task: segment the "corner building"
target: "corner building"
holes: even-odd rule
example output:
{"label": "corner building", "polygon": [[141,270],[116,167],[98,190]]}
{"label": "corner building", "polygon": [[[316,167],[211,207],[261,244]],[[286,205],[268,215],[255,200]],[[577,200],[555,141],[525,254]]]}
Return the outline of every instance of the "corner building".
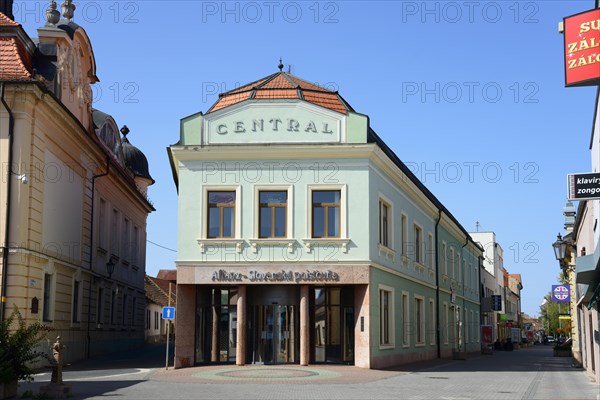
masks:
{"label": "corner building", "polygon": [[198,113],[182,119],[179,142],[167,148],[179,197],[177,280],[178,303],[175,367],[217,363],[297,364],[336,363],[376,368],[479,350],[479,271],[482,251],[461,225],[370,128],[368,117],[354,111],[339,94],[283,72],[279,72],[221,95],[206,114]]}

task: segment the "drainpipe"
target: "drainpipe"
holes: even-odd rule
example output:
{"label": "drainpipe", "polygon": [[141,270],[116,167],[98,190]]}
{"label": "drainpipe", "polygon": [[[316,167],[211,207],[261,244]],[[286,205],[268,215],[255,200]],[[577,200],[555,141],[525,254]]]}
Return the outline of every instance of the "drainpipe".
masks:
{"label": "drainpipe", "polygon": [[[465,284],[466,278],[464,274],[465,272],[463,268],[462,281],[462,291],[463,305],[462,309],[466,320],[467,311],[466,313],[465,306]],[[469,240],[469,236],[467,234],[465,243],[461,248],[461,253],[464,248],[468,245]],[[465,353],[466,353],[467,347],[466,341],[463,340],[464,345],[465,349]],[[464,253],[462,258],[464,264]],[[463,267],[459,265],[459,269]],[[465,336],[463,331],[463,333],[463,339]],[[465,330],[469,327],[464,327]]]}
{"label": "drainpipe", "polygon": [[91,201],[91,207],[90,238],[89,247],[90,251],[89,258],[89,269],[90,275],[88,295],[87,336],[87,358],[91,358],[91,337],[90,330],[91,308],[91,298],[93,274],[92,272],[93,266],[93,258],[94,250],[93,252],[94,230],[94,215],[95,193],[95,179],[109,175],[110,159],[107,157],[106,164],[106,170],[104,173],[92,176]]}
{"label": "drainpipe", "polygon": [[[441,358],[441,343],[440,320],[440,299],[439,276],[439,253],[440,252],[436,251],[436,313],[436,328],[437,332],[436,336],[437,358]],[[442,211],[441,208],[438,212],[438,217],[436,221],[435,228],[435,236],[436,250],[439,250],[439,245],[438,228],[441,218]]]}
{"label": "drainpipe", "polygon": [[0,300],[1,304],[0,309],[0,321],[4,321],[6,305],[7,280],[8,260],[9,239],[11,207],[12,179],[12,166],[13,154],[12,150],[14,138],[13,139],[14,127],[14,118],[11,110],[4,97],[5,93],[5,84],[3,81],[0,85],[0,100],[7,112],[9,117],[8,144],[8,164],[7,187],[6,213],[4,242],[2,248],[2,283],[0,289]]}

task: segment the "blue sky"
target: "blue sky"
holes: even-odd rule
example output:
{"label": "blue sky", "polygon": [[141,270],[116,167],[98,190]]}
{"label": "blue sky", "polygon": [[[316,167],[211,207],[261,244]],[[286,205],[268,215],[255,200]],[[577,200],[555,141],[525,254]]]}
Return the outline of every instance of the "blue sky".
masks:
{"label": "blue sky", "polygon": [[[593,8],[594,0],[578,1],[272,1],[243,2],[199,1],[78,1],[74,20],[86,30],[94,47],[98,77],[95,107],[113,115],[119,125],[127,124],[131,131],[128,139],[146,153],[156,183],[148,192],[157,210],[148,217],[148,240],[171,249],[176,249],[177,196],[165,148],[178,140],[180,118],[199,111],[207,111],[221,93],[275,72],[280,56],[296,76],[338,90],[356,111],[369,115],[371,126],[470,232],[479,220],[481,231],[494,231],[505,252],[505,268],[523,276],[522,310],[536,315],[543,297],[555,283],[560,271],[550,246],[563,226],[562,209],[566,201],[566,173],[591,171],[589,147],[595,96],[595,88],[565,88],[562,55],[562,35],[558,33],[558,23],[563,17]],[[42,14],[47,2],[15,1],[15,17],[33,38],[44,22]],[[147,243],[147,272],[153,276],[161,268],[174,268],[175,252]]]}

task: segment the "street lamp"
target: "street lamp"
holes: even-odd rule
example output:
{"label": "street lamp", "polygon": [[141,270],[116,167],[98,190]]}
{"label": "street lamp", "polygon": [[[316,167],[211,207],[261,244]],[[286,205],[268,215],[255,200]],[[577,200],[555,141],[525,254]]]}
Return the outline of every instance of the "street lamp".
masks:
{"label": "street lamp", "polygon": [[118,262],[118,257],[117,257],[113,255],[112,254],[109,260],[106,264],[108,276],[109,280],[110,279],[112,274],[113,274],[116,264],[117,260]]}
{"label": "street lamp", "polygon": [[558,260],[561,266],[564,264],[564,259],[565,259],[567,243],[562,237],[559,232],[557,236],[557,240],[554,242],[552,246],[553,246],[556,259]]}

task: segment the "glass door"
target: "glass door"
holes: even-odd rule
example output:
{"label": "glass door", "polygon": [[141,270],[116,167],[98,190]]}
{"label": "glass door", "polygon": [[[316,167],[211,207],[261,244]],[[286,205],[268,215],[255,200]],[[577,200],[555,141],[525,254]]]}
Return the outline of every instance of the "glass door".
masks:
{"label": "glass door", "polygon": [[295,350],[297,342],[295,307],[282,305],[261,305],[255,306],[254,315],[254,334],[255,340],[254,353],[254,362],[268,364],[292,363],[296,360]]}
{"label": "glass door", "polygon": [[313,319],[314,323],[311,341],[313,348],[312,356],[315,363],[353,363],[354,359],[354,308],[351,304],[353,300],[353,287],[335,288],[320,288],[316,287],[314,291],[314,295],[312,299],[313,307]]}

